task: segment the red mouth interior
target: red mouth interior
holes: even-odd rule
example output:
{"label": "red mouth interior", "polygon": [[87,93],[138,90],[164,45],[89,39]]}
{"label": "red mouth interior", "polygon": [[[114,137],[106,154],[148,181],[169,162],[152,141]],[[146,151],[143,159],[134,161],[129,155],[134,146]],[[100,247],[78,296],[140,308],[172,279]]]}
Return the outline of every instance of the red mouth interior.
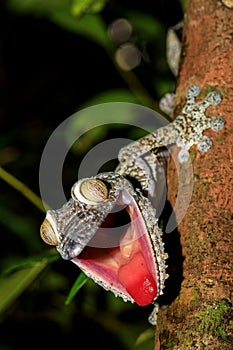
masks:
{"label": "red mouth interior", "polygon": [[81,268],[89,272],[90,276],[95,276],[95,279],[104,281],[108,285],[112,285],[115,289],[124,294],[129,294],[138,305],[142,306],[151,304],[157,294],[157,288],[155,266],[151,244],[146,232],[146,227],[136,203],[133,201],[122,209],[108,215],[98,231],[88,245],[75,260]]}

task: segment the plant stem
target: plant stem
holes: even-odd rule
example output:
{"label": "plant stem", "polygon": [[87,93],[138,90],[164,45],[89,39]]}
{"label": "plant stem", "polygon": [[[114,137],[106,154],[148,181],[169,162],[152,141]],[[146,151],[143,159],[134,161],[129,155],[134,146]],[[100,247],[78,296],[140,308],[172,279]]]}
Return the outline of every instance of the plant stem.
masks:
{"label": "plant stem", "polygon": [[44,206],[40,197],[38,196],[30,189],[23,183],[5,170],[1,167],[0,168],[0,178],[10,185],[11,186],[25,197],[32,203],[40,210],[43,212],[45,212],[45,210]]}

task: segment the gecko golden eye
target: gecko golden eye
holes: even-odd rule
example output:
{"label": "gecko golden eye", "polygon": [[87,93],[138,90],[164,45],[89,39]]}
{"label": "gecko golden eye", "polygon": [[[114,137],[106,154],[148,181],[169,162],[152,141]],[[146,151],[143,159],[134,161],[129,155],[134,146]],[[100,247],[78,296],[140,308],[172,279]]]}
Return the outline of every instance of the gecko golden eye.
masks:
{"label": "gecko golden eye", "polygon": [[71,190],[71,194],[73,199],[77,201],[77,200],[84,203],[94,205],[104,201],[104,200],[108,198],[108,189],[106,185],[103,181],[95,179],[88,179],[86,180],[82,180],[75,183]]}
{"label": "gecko golden eye", "polygon": [[60,244],[60,243],[59,239],[50,222],[48,219],[45,219],[42,224],[40,228],[40,234],[43,241],[49,245],[56,246]]}

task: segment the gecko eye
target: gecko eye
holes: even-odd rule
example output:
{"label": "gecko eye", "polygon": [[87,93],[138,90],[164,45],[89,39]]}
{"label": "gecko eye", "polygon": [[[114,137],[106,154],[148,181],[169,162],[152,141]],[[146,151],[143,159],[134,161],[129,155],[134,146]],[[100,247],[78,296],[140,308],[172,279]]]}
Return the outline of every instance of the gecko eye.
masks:
{"label": "gecko eye", "polygon": [[49,245],[56,246],[60,244],[60,241],[57,234],[52,226],[52,225],[48,219],[49,218],[45,218],[45,219],[42,224],[40,228],[40,234],[43,241]]}
{"label": "gecko eye", "polygon": [[78,181],[74,184],[71,190],[71,193],[72,197],[75,201],[79,201],[90,205],[95,205],[102,202],[106,199],[108,198],[108,188],[104,182],[100,180],[94,179],[86,179]]}

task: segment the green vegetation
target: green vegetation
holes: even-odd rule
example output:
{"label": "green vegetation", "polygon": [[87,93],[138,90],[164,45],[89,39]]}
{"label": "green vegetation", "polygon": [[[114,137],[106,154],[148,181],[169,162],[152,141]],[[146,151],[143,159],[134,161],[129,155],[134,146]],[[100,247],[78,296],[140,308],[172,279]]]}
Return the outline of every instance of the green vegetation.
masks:
{"label": "green vegetation", "polygon": [[226,341],[227,336],[226,332],[224,330],[224,320],[226,316],[227,311],[229,310],[229,307],[224,300],[220,302],[213,306],[208,306],[203,310],[197,313],[196,317],[200,318],[199,331],[201,332],[210,334],[221,338]]}
{"label": "green vegetation", "polygon": [[[107,102],[130,102],[158,109],[158,101],[164,93],[174,91],[175,81],[166,63],[165,46],[167,29],[183,18],[179,1],[174,1],[174,9],[168,13],[166,7],[148,4],[135,5],[131,2],[114,2],[103,0],[5,0],[1,6],[1,26],[0,30],[2,59],[0,63],[1,95],[3,99],[1,103],[0,164],[0,192],[1,263],[0,278],[0,348],[8,350],[19,349],[45,349],[49,346],[69,348],[75,344],[86,342],[85,348],[92,348],[96,344],[100,344],[102,349],[133,349],[148,350],[153,348],[153,330],[146,320],[152,307],[141,308],[116,298],[92,282],[71,262],[62,260],[56,250],[45,245],[40,238],[39,229],[50,203],[42,203],[40,198],[39,177],[40,160],[47,140],[56,127],[71,115],[85,107]],[[119,124],[96,128],[84,134],[72,148],[66,158],[63,170],[63,183],[65,193],[69,199],[71,186],[76,180],[78,165],[91,147],[111,137],[138,138],[143,131],[126,124],[132,123],[132,114],[124,118],[119,115]],[[138,50],[140,58],[137,66],[122,69],[116,59],[116,50],[125,43],[129,43]],[[131,28],[126,39],[113,39],[109,33],[112,23],[123,17]],[[70,126],[66,142],[70,142],[72,133],[88,126],[88,118],[80,119]],[[90,336],[86,336],[88,329]]]}

